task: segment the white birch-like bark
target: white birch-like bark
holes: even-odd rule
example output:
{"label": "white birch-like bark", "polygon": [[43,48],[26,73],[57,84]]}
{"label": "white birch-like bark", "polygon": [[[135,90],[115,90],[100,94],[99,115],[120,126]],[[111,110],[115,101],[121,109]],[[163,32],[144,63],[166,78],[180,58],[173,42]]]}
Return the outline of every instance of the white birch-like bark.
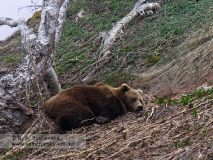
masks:
{"label": "white birch-like bark", "polygon": [[18,21],[16,20],[10,19],[12,18],[3,17],[1,18],[0,19],[0,26],[3,25],[7,25],[11,27],[17,27],[18,23]]}
{"label": "white birch-like bark", "polygon": [[156,9],[159,9],[160,7],[159,3],[146,3],[145,4],[146,0],[139,0],[134,6],[134,7],[131,12],[126,15],[126,16],[116,23],[112,29],[110,30],[105,38],[104,43],[103,49],[101,55],[102,55],[101,60],[105,58],[110,53],[109,51],[113,45],[120,30],[121,32],[122,28],[132,21],[138,14],[142,16],[146,14],[148,11],[149,14],[147,15],[150,15],[150,13],[149,11]]}
{"label": "white birch-like bark", "polygon": [[[29,91],[32,85],[36,79],[41,79],[45,80],[46,86],[54,88],[47,88],[47,91],[51,91],[51,96],[55,94],[60,91],[60,86],[57,77],[53,68],[52,67],[53,57],[55,53],[56,45],[59,43],[62,27],[65,20],[65,15],[69,5],[69,0],[43,0],[43,7],[41,15],[41,20],[37,36],[32,29],[27,26],[26,21],[21,19],[17,20],[13,20],[9,18],[0,18],[0,25],[7,25],[13,27],[18,26],[20,31],[22,47],[25,54],[24,62],[15,70],[0,77],[0,115],[1,117],[0,122],[1,126],[0,129],[0,133],[10,133],[18,132],[26,119],[26,117],[21,113],[7,108],[10,108],[8,102],[8,97],[17,97],[9,104],[15,104],[15,102],[22,98],[19,94],[20,93],[26,90]],[[53,80],[48,81],[48,77],[52,77]],[[23,106],[17,104],[15,105],[22,106],[18,108],[23,108]],[[12,98],[9,98],[10,102]]]}
{"label": "white birch-like bark", "polygon": [[71,0],[65,0],[59,11],[59,12],[58,24],[56,30],[55,42],[55,46],[57,47],[61,36],[62,30],[63,25],[66,19],[66,12],[68,8],[69,4],[69,1]]}
{"label": "white birch-like bark", "polygon": [[[122,32],[122,29],[129,23],[138,15],[144,16],[145,15],[149,15],[153,13],[152,10],[156,10],[160,8],[161,7],[159,3],[144,3],[148,1],[146,0],[140,0],[136,2],[133,9],[132,9],[130,13],[129,13],[123,18],[114,25],[112,29],[108,32],[104,38],[103,48],[100,54],[98,62],[94,63],[97,64],[106,59],[111,53],[111,51],[110,51],[114,44],[117,36],[120,31]],[[83,77],[83,81],[87,81],[93,75],[96,70],[92,70],[84,79]]]}

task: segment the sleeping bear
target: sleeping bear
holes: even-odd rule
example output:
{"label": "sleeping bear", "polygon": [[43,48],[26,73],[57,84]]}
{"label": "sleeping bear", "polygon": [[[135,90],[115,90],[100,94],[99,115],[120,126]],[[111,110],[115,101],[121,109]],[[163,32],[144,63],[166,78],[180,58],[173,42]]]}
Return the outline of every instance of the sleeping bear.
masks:
{"label": "sleeping bear", "polygon": [[111,87],[111,86],[104,83],[101,83],[94,86],[76,86],[62,91],[44,103],[43,107],[45,112],[50,118],[54,119],[56,123],[60,130],[65,131],[73,129],[84,126],[90,125],[95,122],[100,123],[105,123],[110,121],[121,115],[125,114],[128,111],[139,111],[143,110],[143,100],[142,96],[143,94],[141,90],[136,90],[130,87],[126,84],[122,84],[120,87],[116,88]]}

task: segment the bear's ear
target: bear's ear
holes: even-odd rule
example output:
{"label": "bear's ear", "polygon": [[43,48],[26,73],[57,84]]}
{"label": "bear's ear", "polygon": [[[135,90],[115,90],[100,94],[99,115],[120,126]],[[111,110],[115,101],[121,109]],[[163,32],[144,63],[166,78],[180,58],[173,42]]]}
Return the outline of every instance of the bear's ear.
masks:
{"label": "bear's ear", "polygon": [[121,86],[121,90],[124,92],[131,90],[130,89],[130,87],[126,84],[122,84]]}
{"label": "bear's ear", "polygon": [[143,91],[140,89],[136,90],[140,93],[138,94],[142,94],[140,95],[143,96]]}

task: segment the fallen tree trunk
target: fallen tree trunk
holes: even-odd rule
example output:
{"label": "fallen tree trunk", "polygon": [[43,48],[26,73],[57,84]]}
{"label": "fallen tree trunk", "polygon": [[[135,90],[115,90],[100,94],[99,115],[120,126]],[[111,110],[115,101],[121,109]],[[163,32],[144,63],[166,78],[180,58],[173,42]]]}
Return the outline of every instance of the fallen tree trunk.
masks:
{"label": "fallen tree trunk", "polygon": [[[159,3],[147,3],[146,4],[147,0],[139,0],[139,1],[135,3],[134,7],[131,11],[130,13],[129,13],[123,18],[114,25],[112,29],[108,32],[104,38],[103,43],[103,47],[100,53],[100,55],[98,61],[93,64],[94,65],[90,67],[93,68],[85,78],[83,78],[83,81],[86,81],[90,79],[99,68],[100,68],[106,63],[106,59],[111,55],[111,49],[113,46],[116,40],[117,36],[119,32],[122,32],[122,29],[128,24],[138,15],[144,16],[146,15],[150,15],[154,13],[152,10],[156,10],[160,8],[161,7]],[[104,62],[105,60],[105,63]]]}

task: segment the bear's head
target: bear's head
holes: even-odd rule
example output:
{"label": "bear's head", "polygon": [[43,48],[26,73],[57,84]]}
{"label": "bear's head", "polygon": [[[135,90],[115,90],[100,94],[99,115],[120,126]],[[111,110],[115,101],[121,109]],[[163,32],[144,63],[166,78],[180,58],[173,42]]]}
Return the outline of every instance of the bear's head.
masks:
{"label": "bear's head", "polygon": [[143,94],[142,90],[138,89],[139,90],[136,90],[132,88],[126,84],[122,84],[120,88],[119,86],[119,95],[118,95],[119,97],[125,105],[128,112],[129,111],[139,111],[143,110],[144,105],[143,98]]}

